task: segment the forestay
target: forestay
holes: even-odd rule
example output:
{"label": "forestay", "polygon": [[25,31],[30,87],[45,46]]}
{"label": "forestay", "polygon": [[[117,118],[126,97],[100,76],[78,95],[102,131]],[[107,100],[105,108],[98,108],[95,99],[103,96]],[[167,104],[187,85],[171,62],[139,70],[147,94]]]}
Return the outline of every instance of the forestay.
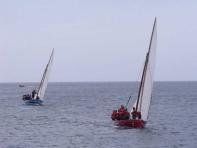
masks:
{"label": "forestay", "polygon": [[148,119],[148,114],[151,100],[152,94],[153,83],[155,64],[156,45],[157,39],[157,32],[156,17],[154,23],[154,24],[151,36],[150,44],[149,45],[149,49],[146,58],[143,73],[140,85],[140,91],[139,89],[138,99],[135,101],[134,106],[137,110],[137,111],[141,112],[142,118],[145,121],[149,120]]}

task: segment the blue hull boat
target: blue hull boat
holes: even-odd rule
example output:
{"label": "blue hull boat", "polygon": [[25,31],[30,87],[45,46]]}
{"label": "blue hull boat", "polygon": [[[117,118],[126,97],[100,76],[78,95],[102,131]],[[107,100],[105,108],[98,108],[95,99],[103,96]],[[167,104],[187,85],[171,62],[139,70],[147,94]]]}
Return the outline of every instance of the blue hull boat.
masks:
{"label": "blue hull boat", "polygon": [[48,64],[47,64],[45,69],[40,83],[38,89],[34,89],[31,94],[29,94],[23,95],[22,100],[25,101],[25,104],[30,105],[42,105],[43,103],[44,96],[47,88],[48,83],[49,75],[51,68],[53,60],[54,54],[54,48],[51,54],[50,58],[48,62]]}
{"label": "blue hull boat", "polygon": [[43,101],[42,100],[34,99],[30,99],[32,100],[27,100],[24,102],[28,105],[42,105]]}

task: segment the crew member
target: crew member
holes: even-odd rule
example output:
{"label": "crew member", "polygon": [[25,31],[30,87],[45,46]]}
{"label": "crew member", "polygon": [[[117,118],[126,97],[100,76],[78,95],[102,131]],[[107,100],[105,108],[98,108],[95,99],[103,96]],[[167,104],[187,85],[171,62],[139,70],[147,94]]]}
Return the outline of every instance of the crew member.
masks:
{"label": "crew member", "polygon": [[120,108],[118,111],[119,112],[124,112],[125,110],[124,106],[122,104]]}
{"label": "crew member", "polygon": [[117,110],[114,110],[111,116],[112,121],[113,120],[117,120],[117,116],[118,116]]}
{"label": "crew member", "polygon": [[137,114],[135,107],[133,107],[133,112],[130,114],[132,114],[132,118],[135,120],[137,115],[136,112]]}
{"label": "crew member", "polygon": [[37,90],[33,90],[32,93],[32,98],[34,98],[37,92],[35,91]]}
{"label": "crew member", "polygon": [[138,111],[134,108],[136,107],[133,107],[133,112],[130,114],[132,114],[132,118],[135,120],[136,119],[141,119],[141,112],[136,112]]}

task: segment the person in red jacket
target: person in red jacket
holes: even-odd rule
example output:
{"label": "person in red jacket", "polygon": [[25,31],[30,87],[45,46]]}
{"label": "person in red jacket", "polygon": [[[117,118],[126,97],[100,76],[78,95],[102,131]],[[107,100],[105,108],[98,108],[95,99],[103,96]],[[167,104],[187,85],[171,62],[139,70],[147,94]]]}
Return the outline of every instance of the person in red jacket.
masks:
{"label": "person in red jacket", "polygon": [[122,104],[121,107],[117,110],[119,111],[115,110],[113,111],[111,115],[111,119],[114,120],[128,120],[130,118],[130,114],[127,110]]}
{"label": "person in red jacket", "polygon": [[130,114],[127,110],[122,104],[120,108],[118,111],[119,116],[120,120],[128,120],[130,118]]}
{"label": "person in red jacket", "polygon": [[124,112],[125,110],[124,106],[122,104],[118,111],[119,112]]}
{"label": "person in red jacket", "polygon": [[114,120],[119,120],[119,112],[118,114],[117,110],[113,110],[113,112],[111,116],[111,119]]}
{"label": "person in red jacket", "polygon": [[137,112],[134,106],[133,108],[133,112],[130,114],[132,114],[132,118],[135,120],[136,119],[141,119],[141,112]]}

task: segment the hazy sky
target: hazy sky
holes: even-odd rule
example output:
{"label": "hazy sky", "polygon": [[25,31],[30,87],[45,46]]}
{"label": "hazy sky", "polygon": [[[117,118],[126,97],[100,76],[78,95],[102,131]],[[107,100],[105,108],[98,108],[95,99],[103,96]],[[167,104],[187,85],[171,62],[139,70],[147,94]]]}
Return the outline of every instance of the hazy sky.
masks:
{"label": "hazy sky", "polygon": [[183,0],[107,0],[16,0],[0,1],[0,82],[10,82],[15,81],[19,82],[40,81],[44,69],[52,49],[55,48],[55,56],[51,74],[50,81],[137,81],[139,77],[145,57],[149,43],[154,17],[157,16],[158,20],[158,43],[155,74],[155,79],[160,81],[171,80],[197,80],[197,1]]}

